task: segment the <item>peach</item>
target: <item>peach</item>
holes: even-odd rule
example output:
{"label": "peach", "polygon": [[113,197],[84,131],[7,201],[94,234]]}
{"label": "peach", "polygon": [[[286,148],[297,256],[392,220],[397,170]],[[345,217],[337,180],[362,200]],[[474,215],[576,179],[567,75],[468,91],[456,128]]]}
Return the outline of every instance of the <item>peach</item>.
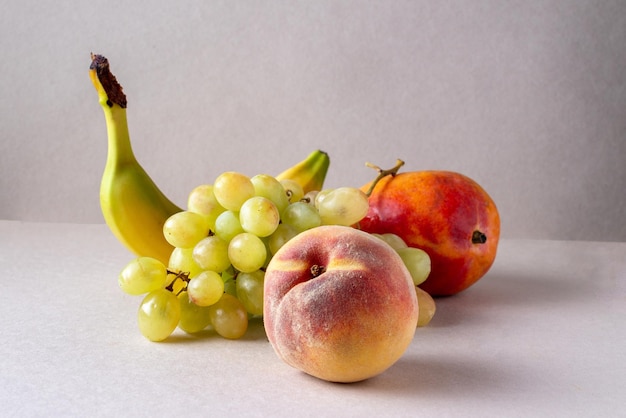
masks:
{"label": "peach", "polygon": [[385,371],[401,357],[414,337],[419,312],[417,298],[412,278],[397,253],[385,242],[369,234],[351,227],[333,225],[316,227],[301,233],[282,246],[273,257],[267,267],[264,286],[264,323],[267,336],[277,355],[288,364],[317,378],[335,382],[353,382],[367,379]]}
{"label": "peach", "polygon": [[[427,252],[431,259],[431,270],[429,278],[418,286],[433,296],[453,295],[466,289],[485,275],[494,262],[500,234],[500,219],[495,203],[483,188],[469,177],[451,171],[413,171],[382,178],[374,187],[369,198],[369,213],[359,223],[358,228],[371,233],[392,233],[401,237],[409,246],[419,248]],[[362,190],[370,190],[371,183],[363,186]]]}

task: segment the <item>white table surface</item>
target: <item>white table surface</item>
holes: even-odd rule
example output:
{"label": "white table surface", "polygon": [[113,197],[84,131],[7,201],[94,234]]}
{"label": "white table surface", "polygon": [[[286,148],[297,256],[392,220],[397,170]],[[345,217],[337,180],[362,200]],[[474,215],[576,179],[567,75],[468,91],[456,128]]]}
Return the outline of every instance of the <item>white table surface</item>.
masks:
{"label": "white table surface", "polygon": [[177,331],[167,343],[151,343],[142,337],[136,326],[136,312],[140,298],[124,295],[117,286],[117,274],[133,256],[120,246],[104,225],[45,224],[0,221],[2,276],[0,314],[0,416],[362,416],[592,417],[626,416],[626,243],[503,240],[493,269],[478,283],[459,295],[438,300],[438,312],[428,328],[418,329],[414,341],[402,358],[382,375],[357,384],[335,384],[317,380],[291,368],[276,357],[259,323],[252,325],[243,340],[231,341],[216,337],[193,338]]}

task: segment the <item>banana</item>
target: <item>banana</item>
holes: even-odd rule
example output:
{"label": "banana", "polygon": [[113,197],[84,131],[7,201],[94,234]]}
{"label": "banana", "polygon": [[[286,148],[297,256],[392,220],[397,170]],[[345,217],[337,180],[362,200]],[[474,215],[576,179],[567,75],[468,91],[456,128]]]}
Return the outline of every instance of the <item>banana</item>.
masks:
{"label": "banana", "polygon": [[[166,197],[149,176],[137,160],[131,146],[126,114],[127,100],[122,88],[110,70],[108,61],[104,56],[92,54],[89,72],[93,84],[98,94],[100,104],[103,110],[107,127],[108,147],[107,159],[100,186],[100,205],[106,223],[118,240],[132,252],[139,256],[149,256],[160,260],[167,266],[173,248],[166,240],[163,234],[163,225],[170,216],[183,210]],[[299,183],[305,192],[322,189],[330,163],[329,154],[317,149],[304,159],[276,176],[277,180],[290,179]]]}
{"label": "banana", "polygon": [[311,191],[321,191],[323,186],[330,163],[330,159],[327,153],[320,150],[316,150],[311,153],[303,160],[276,176],[277,180],[289,179],[294,180],[302,186],[305,194]]}
{"label": "banana", "polygon": [[100,186],[100,205],[106,223],[113,233],[130,251],[140,256],[151,256],[167,264],[173,248],[165,239],[163,233],[163,223],[172,215],[182,210],[167,198],[137,161],[131,146],[126,113],[126,98],[121,86],[110,71],[108,61],[104,56],[92,54],[92,62],[90,66],[90,77],[96,89],[105,116],[108,140],[108,153],[105,167]]}

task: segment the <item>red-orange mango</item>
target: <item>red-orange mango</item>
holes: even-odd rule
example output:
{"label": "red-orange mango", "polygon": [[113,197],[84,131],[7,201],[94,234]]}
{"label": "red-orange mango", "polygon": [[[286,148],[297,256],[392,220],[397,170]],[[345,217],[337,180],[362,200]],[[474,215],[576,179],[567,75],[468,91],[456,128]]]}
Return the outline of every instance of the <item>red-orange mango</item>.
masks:
{"label": "red-orange mango", "polygon": [[[374,187],[369,199],[370,206],[368,214],[357,227],[369,233],[393,233],[401,237],[410,246],[422,249],[431,257],[432,269],[428,279],[419,286],[433,296],[449,296],[465,290],[486,274],[495,260],[500,232],[500,218],[495,203],[480,185],[465,175],[448,171],[413,171],[385,177]],[[363,186],[362,190],[368,191],[372,183]]]}

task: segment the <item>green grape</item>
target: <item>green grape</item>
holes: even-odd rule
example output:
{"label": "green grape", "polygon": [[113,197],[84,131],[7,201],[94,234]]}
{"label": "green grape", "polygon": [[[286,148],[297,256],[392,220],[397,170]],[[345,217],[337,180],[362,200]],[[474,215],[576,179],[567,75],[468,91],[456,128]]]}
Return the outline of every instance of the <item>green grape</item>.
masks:
{"label": "green grape", "polygon": [[245,232],[241,225],[238,212],[227,210],[219,215],[216,219],[215,224],[215,234],[220,238],[226,242],[228,242],[235,236],[243,232]]}
{"label": "green grape", "polygon": [[224,292],[224,283],[220,275],[216,272],[207,270],[192,278],[187,285],[187,292],[190,298],[196,305],[203,306],[208,306],[216,303]]}
{"label": "green grape", "polygon": [[206,217],[194,212],[186,211],[181,211],[169,217],[165,222],[163,228],[163,232],[166,239],[172,246],[180,248],[191,248],[199,241],[208,235],[210,227],[208,219]]}
{"label": "green grape", "polygon": [[265,237],[270,235],[274,232],[280,221],[280,214],[275,204],[267,198],[260,196],[255,196],[244,202],[240,209],[239,214],[240,223],[244,231],[252,233],[260,237]]}
{"label": "green grape", "polygon": [[206,217],[209,221],[209,225],[213,226],[218,215],[225,210],[217,201],[213,192],[213,186],[205,184],[195,187],[188,196],[187,209],[192,212],[200,214]]}
{"label": "green grape", "polygon": [[263,266],[266,261],[267,252],[265,244],[260,238],[253,234],[245,232],[236,236],[230,241],[228,251],[229,258],[234,268],[242,272],[251,272],[257,270]]}
{"label": "green grape", "polygon": [[229,280],[224,283],[224,292],[231,295],[236,297],[237,296],[236,291],[236,280]]}
{"label": "green grape", "polygon": [[396,250],[410,273],[415,285],[419,285],[425,281],[430,273],[431,269],[431,262],[430,258],[426,252],[420,249],[412,247],[404,247]]}
{"label": "green grape", "polygon": [[272,258],[272,254],[270,250],[269,243],[269,237],[266,237],[261,239],[265,247],[265,251],[266,255],[265,260],[261,268],[266,269],[268,265]]}
{"label": "green grape", "polygon": [[164,287],[167,280],[167,267],[160,261],[150,257],[139,257],[127,264],[121,272],[118,278],[118,282],[121,289],[125,292],[131,295],[141,295]]}
{"label": "green grape", "polygon": [[230,281],[234,281],[234,279],[236,275],[236,273],[232,265],[231,266],[222,272],[221,275],[222,279],[225,284],[229,282]]}
{"label": "green grape", "polygon": [[180,320],[181,310],[180,304],[176,296],[170,291],[163,289],[158,289],[147,294],[141,303],[138,312],[138,326],[143,336],[152,341],[161,341],[167,338],[174,331]]}
{"label": "green grape", "polygon": [[319,191],[315,190],[306,193],[301,200],[302,201],[313,206],[315,206],[315,202],[316,198],[319,193]]}
{"label": "green grape", "polygon": [[316,208],[313,206],[303,201],[299,201],[291,204],[283,211],[281,218],[283,223],[290,225],[298,232],[301,232],[321,225],[321,218]]}
{"label": "green grape", "polygon": [[275,254],[278,250],[283,245],[292,238],[296,236],[298,232],[295,228],[290,225],[283,223],[278,225],[276,230],[267,240],[268,246],[271,254]]}
{"label": "green grape", "polygon": [[209,308],[207,307],[199,306],[192,302],[186,292],[182,292],[178,295],[181,311],[178,327],[187,333],[191,334],[200,332],[210,325],[210,321]]}
{"label": "green grape", "polygon": [[299,201],[304,197],[304,191],[301,185],[295,181],[290,179],[284,179],[279,181],[283,186],[288,198],[289,202],[292,203]]}
{"label": "green grape", "polygon": [[325,193],[320,197],[321,191],[317,197],[316,203],[323,225],[339,225],[350,226],[355,224],[366,216],[369,208],[369,204],[367,195],[359,189],[351,187],[341,187]]}
{"label": "green grape", "polygon": [[237,274],[232,266],[221,273],[221,276],[224,283],[224,292],[236,297],[236,282],[235,277],[238,273]]}
{"label": "green grape", "polygon": [[416,291],[418,303],[418,308],[419,312],[418,316],[417,327],[423,327],[427,325],[431,320],[435,314],[436,310],[436,305],[434,299],[427,292],[416,286]]}
{"label": "green grape", "polygon": [[203,270],[195,261],[193,257],[193,248],[184,249],[180,248],[174,248],[171,254],[169,259],[168,266],[169,270],[176,272],[184,272],[189,273],[189,277],[193,277],[199,274]]}
{"label": "green grape", "polygon": [[238,211],[244,202],[255,195],[255,191],[254,186],[249,177],[241,173],[229,171],[221,174],[217,177],[213,185],[213,192],[220,205],[229,210]]}
{"label": "green grape", "polygon": [[389,245],[395,250],[408,247],[406,243],[402,238],[397,235],[392,233],[376,234],[373,233],[372,235],[384,241]]}
{"label": "green grape", "polygon": [[314,204],[314,206],[318,209],[321,203],[334,189],[325,189],[320,191],[315,195]]}
{"label": "green grape", "polygon": [[237,276],[236,285],[236,289],[237,297],[244,306],[248,313],[255,315],[263,315],[263,300],[264,278],[265,274],[262,270],[258,270],[250,273],[241,273]]}
{"label": "green grape", "polygon": [[255,195],[264,197],[272,201],[276,206],[280,214],[289,203],[289,200],[283,186],[276,178],[266,174],[254,175],[251,179],[255,190]]}
{"label": "green grape", "polygon": [[215,235],[204,238],[193,248],[192,256],[195,262],[204,270],[211,270],[220,273],[231,265],[228,256],[228,243]]}
{"label": "green grape", "polygon": [[224,338],[233,339],[241,338],[246,332],[248,325],[248,315],[246,309],[237,298],[225,292],[220,300],[209,307],[209,314],[211,319],[211,323],[218,334]]}

